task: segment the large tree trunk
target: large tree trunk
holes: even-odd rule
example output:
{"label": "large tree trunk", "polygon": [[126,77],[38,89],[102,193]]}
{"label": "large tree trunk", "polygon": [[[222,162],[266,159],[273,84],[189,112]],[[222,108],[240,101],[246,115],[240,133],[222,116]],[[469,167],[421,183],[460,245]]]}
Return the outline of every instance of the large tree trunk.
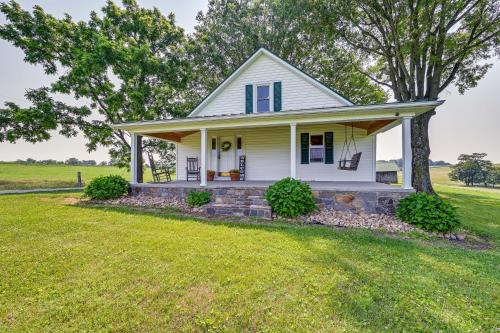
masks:
{"label": "large tree trunk", "polygon": [[411,134],[412,140],[412,183],[417,192],[424,192],[430,194],[435,194],[430,177],[429,166],[430,145],[429,144],[428,127],[430,119],[435,113],[434,109],[433,111],[427,112],[419,116],[412,119],[412,130]]}

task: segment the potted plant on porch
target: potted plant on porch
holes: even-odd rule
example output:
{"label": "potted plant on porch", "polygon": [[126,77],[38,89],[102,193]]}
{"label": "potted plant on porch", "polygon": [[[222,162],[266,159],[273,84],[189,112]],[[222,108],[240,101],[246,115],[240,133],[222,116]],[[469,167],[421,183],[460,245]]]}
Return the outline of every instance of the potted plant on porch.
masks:
{"label": "potted plant on porch", "polygon": [[231,181],[239,181],[240,177],[240,171],[237,169],[233,169],[229,171]]}
{"label": "potted plant on porch", "polygon": [[207,170],[207,181],[214,181],[215,171],[213,170]]}

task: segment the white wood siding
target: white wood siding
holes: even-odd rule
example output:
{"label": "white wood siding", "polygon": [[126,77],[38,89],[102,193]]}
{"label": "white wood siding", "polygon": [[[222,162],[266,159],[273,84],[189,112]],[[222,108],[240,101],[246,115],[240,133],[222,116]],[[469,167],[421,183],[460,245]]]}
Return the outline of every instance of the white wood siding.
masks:
{"label": "white wood siding", "polygon": [[[196,116],[206,116],[228,114],[240,114],[245,113],[245,85],[250,84],[256,85],[267,84],[271,85],[270,93],[272,94],[272,83],[278,81],[282,81],[282,110],[295,110],[315,108],[340,106],[344,105],[339,99],[324,91],[306,80],[283,65],[272,59],[263,53],[251,64],[222,91],[209,102]],[[272,96],[271,98],[271,110],[272,108]],[[256,93],[254,89],[254,100]],[[254,106],[254,112],[256,112],[255,104]]]}
{"label": "white wood siding", "polygon": [[[316,125],[303,125],[297,124],[297,178],[304,180],[333,181],[375,181],[374,175],[375,155],[375,136],[366,136],[366,131],[354,128],[357,150],[362,152],[361,160],[357,171],[338,170],[337,168],[344,140],[344,126],[336,124]],[[290,175],[290,127],[265,127],[264,128],[231,130],[208,131],[209,143],[211,137],[232,135],[242,137],[243,143],[243,152],[247,157],[247,180],[278,180]],[[329,131],[334,131],[334,164],[315,163],[301,164],[300,139],[300,134],[304,132],[311,134],[321,134]],[[182,180],[186,179],[185,167],[187,157],[200,157],[200,134],[196,133],[186,137],[178,145],[178,179]],[[206,168],[215,169],[208,160]],[[350,136],[350,126],[347,134]]]}

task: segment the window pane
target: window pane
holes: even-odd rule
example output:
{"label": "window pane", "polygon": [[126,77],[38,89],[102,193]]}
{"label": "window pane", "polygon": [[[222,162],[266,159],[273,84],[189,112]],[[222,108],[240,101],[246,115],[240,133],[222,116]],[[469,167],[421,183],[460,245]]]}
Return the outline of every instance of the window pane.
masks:
{"label": "window pane", "polygon": [[257,111],[260,112],[268,112],[269,110],[269,99],[265,100],[258,100],[257,103]]}
{"label": "window pane", "polygon": [[323,162],[323,148],[311,148],[310,151],[310,162]]}
{"label": "window pane", "polygon": [[321,135],[311,135],[310,140],[311,141],[311,145],[323,145],[323,136]]}
{"label": "window pane", "polygon": [[257,89],[257,99],[259,100],[264,99],[268,99],[269,97],[269,86],[258,86]]}
{"label": "window pane", "polygon": [[237,149],[242,149],[242,139],[243,138],[239,137],[237,139]]}
{"label": "window pane", "polygon": [[212,150],[216,150],[216,138],[212,138],[211,143],[211,148]]}

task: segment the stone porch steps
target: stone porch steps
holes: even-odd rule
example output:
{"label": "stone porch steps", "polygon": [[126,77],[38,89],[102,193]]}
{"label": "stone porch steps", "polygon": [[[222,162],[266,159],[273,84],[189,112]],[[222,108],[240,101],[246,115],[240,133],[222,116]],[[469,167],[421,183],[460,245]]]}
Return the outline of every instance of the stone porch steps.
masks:
{"label": "stone porch steps", "polygon": [[212,202],[203,208],[206,214],[213,215],[237,216],[244,217],[256,217],[270,219],[272,214],[271,209],[265,198],[265,189],[253,188],[229,188],[225,189],[219,189],[213,192]]}
{"label": "stone porch steps", "polygon": [[203,206],[204,212],[209,215],[237,216],[242,217],[257,217],[267,219],[271,219],[272,214],[271,209],[268,205],[238,205],[234,204],[214,203]]}
{"label": "stone porch steps", "polygon": [[237,196],[221,195],[218,195],[214,196],[214,202],[220,204],[244,205],[248,206],[253,205],[264,206],[268,206],[267,201],[264,197],[260,196]]}

